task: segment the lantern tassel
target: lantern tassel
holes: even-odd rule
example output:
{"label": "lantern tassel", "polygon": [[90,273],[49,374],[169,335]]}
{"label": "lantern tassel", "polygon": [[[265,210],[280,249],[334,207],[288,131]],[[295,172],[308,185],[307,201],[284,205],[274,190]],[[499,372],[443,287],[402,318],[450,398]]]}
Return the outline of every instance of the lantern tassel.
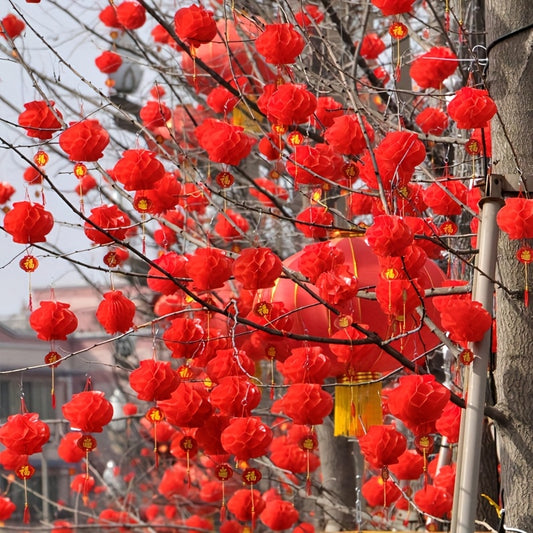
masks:
{"label": "lantern tassel", "polygon": [[309,453],[310,455],[309,449],[306,449],[306,492],[308,496],[310,496],[312,487],[310,472],[310,458]]}
{"label": "lantern tassel", "polygon": [[226,519],[226,513],[225,492],[225,484],[223,480],[222,482],[222,498],[220,512],[220,522],[224,522]]}
{"label": "lantern tassel", "polygon": [[379,374],[368,372],[358,372],[351,375],[346,375],[339,381],[339,385],[335,387],[334,436],[362,436],[370,426],[382,424],[381,389],[381,382],[367,383],[368,381],[377,379]]}
{"label": "lantern tassel", "polygon": [[27,494],[27,482],[25,477],[24,482],[24,504],[23,521],[26,525],[30,523],[30,512]]}
{"label": "lantern tassel", "polygon": [[51,401],[52,407],[55,411],[56,407],[56,403],[55,386],[55,373],[54,366],[52,366],[51,371]]}
{"label": "lantern tassel", "polygon": [[154,449],[155,463],[155,467],[158,468],[159,466],[159,458],[157,440],[157,423],[154,422],[153,427],[154,425]]}
{"label": "lantern tassel", "polygon": [[529,295],[528,276],[528,266],[529,265],[525,264],[525,283],[524,298],[524,302],[526,309],[529,305]]}

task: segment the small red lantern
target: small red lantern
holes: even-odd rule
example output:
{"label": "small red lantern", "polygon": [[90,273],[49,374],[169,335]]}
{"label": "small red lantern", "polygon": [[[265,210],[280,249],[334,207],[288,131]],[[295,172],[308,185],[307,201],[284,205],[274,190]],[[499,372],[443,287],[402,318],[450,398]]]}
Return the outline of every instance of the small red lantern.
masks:
{"label": "small red lantern", "polygon": [[111,420],[113,415],[113,406],[105,397],[104,393],[100,391],[87,390],[77,394],[74,394],[71,400],[63,405],[62,410],[64,416],[70,423],[72,428],[78,429],[85,433],[98,433],[103,431],[103,426],[107,425]]}
{"label": "small red lantern", "polygon": [[11,208],[4,217],[4,230],[11,235],[15,243],[26,244],[32,244],[46,241],[46,236],[52,229],[54,225],[54,221],[52,213],[46,211],[42,205],[33,203],[28,201],[14,202],[12,209]]}
{"label": "small red lantern", "polygon": [[39,419],[39,413],[24,412],[24,413],[8,416],[7,422],[0,427],[0,442],[7,448],[13,452],[20,455],[31,455],[42,451],[42,446],[47,443],[50,437],[50,430],[47,424]]}
{"label": "small red lantern", "polygon": [[299,515],[298,511],[291,502],[284,500],[274,500],[268,502],[260,516],[260,520],[272,531],[281,531],[292,527],[298,519]]}
{"label": "small red lantern", "polygon": [[16,509],[16,505],[6,496],[0,496],[0,521],[2,523],[10,518],[13,513]]}
{"label": "small red lantern", "polygon": [[305,41],[299,32],[289,23],[283,23],[279,24],[266,24],[263,33],[256,39],[255,43],[257,52],[264,57],[266,62],[272,64],[277,65],[290,64],[294,63],[305,47]]}
{"label": "small red lantern", "polygon": [[258,490],[245,488],[236,491],[229,500],[227,506],[229,511],[239,520],[243,522],[250,522],[255,523],[256,517],[260,515],[265,508],[266,504]]}
{"label": "small red lantern", "polygon": [[389,35],[394,39],[399,41],[407,37],[408,33],[408,29],[406,25],[398,21],[391,23],[388,31]]}
{"label": "small red lantern", "polygon": [[457,91],[455,97],[448,103],[448,112],[451,118],[456,121],[458,129],[465,129],[484,128],[487,124],[497,112],[497,108],[492,98],[488,95],[488,91],[467,86]]}
{"label": "small red lantern", "polygon": [[69,127],[59,136],[59,141],[60,147],[68,154],[70,161],[96,161],[103,156],[103,151],[109,142],[109,135],[96,119],[86,119],[79,122],[71,123]]}
{"label": "small red lantern", "polygon": [[189,256],[188,261],[185,267],[188,276],[192,278],[194,289],[201,291],[210,290],[222,287],[230,278],[234,261],[221,249],[210,247],[205,248],[197,248],[193,254]]}
{"label": "small red lantern", "polygon": [[82,460],[85,456],[85,451],[78,445],[81,435],[79,432],[68,432],[62,437],[57,449],[59,457],[64,461],[70,463],[76,463]]}
{"label": "small red lantern", "polygon": [[414,494],[413,500],[418,509],[425,513],[435,517],[443,517],[448,515],[452,508],[453,498],[444,488],[426,484],[425,486]]}
{"label": "small red lantern", "polygon": [[93,224],[89,222],[85,222],[84,228],[84,232],[87,237],[96,244],[110,244],[114,242],[114,239],[120,241],[124,240],[127,234],[130,229],[131,221],[127,214],[122,211],[114,204],[110,205],[103,205],[92,209],[89,219]]}
{"label": "small red lantern", "polygon": [[333,400],[331,394],[322,389],[321,384],[311,383],[295,383],[290,386],[281,400],[276,401],[272,408],[274,412],[281,411],[291,418],[295,424],[312,425],[317,425],[322,424],[324,417],[330,414],[333,408]]}
{"label": "small red lantern", "polygon": [[234,455],[238,460],[244,460],[265,455],[272,440],[272,431],[259,417],[251,416],[252,417],[236,418],[231,420],[229,424],[223,431],[221,435],[221,443],[226,452]]}
{"label": "small red lantern", "polygon": [[182,427],[194,428],[202,426],[212,413],[212,407],[209,401],[207,390],[201,385],[196,386],[195,384],[187,382],[182,382],[178,386],[172,393],[169,400],[159,401],[158,405],[163,411],[168,421],[175,426]]}
{"label": "small red lantern", "polygon": [[35,256],[31,255],[25,255],[19,262],[19,264],[20,268],[26,272],[30,273],[35,271],[38,267],[39,263],[38,259]]}
{"label": "small red lantern", "polygon": [[372,32],[367,34],[363,37],[359,51],[360,56],[368,60],[373,60],[377,59],[380,54],[384,51],[386,47],[383,41],[377,33]]}
{"label": "small red lantern", "polygon": [[69,309],[70,304],[54,301],[41,301],[38,308],[31,313],[29,321],[31,326],[37,333],[37,337],[42,340],[48,341],[57,340],[66,340],[67,336],[77,328],[78,324],[77,316]]}
{"label": "small red lantern", "polygon": [[130,1],[126,0],[116,6],[116,18],[120,26],[128,30],[132,30],[137,29],[143,26],[146,20],[146,12],[144,7],[139,3],[135,1]]}
{"label": "small red lantern", "polygon": [[442,135],[447,128],[449,122],[448,117],[441,109],[433,107],[427,107],[416,116],[415,121],[422,131],[427,134],[436,135]]}
{"label": "small red lantern", "polygon": [[179,9],[175,14],[174,19],[175,29],[177,36],[191,46],[196,48],[203,44],[211,42],[217,34],[217,26],[212,12],[207,10],[200,6],[194,5]]}
{"label": "small red lantern", "polygon": [[25,111],[20,114],[18,118],[18,122],[22,127],[26,128],[26,134],[30,137],[46,140],[51,139],[54,133],[61,129],[62,125],[60,121],[62,117],[61,113],[54,107],[54,101],[33,101],[24,103]]}
{"label": "small red lantern", "polygon": [[269,248],[247,248],[242,251],[233,265],[233,272],[235,279],[241,282],[244,289],[251,290],[255,290],[261,288],[267,288],[272,286],[282,273],[282,263],[280,258]]}
{"label": "small red lantern", "polygon": [[399,256],[404,255],[405,249],[413,243],[413,233],[407,224],[403,221],[401,217],[393,215],[382,215],[375,217],[374,222],[367,230],[366,235],[366,240],[376,255],[381,256]]}
{"label": "small red lantern", "polygon": [[[354,114],[347,114],[342,116],[335,118],[332,125],[324,131],[324,138],[328,144],[332,146],[337,152],[348,155],[359,155],[368,147],[368,143],[374,143],[374,130],[363,115],[359,117]],[[362,130],[360,120],[365,130],[366,136]]]}
{"label": "small red lantern", "polygon": [[136,190],[153,188],[158,181],[164,176],[165,170],[161,162],[156,159],[156,154],[152,151],[141,149],[132,149],[125,151],[112,170],[113,177],[119,182],[123,184],[125,189],[129,191]]}
{"label": "small red lantern", "polygon": [[95,59],[95,63],[98,69],[103,73],[108,74],[116,72],[122,64],[122,57],[115,52],[107,50],[103,52]]}
{"label": "small red lantern", "polygon": [[124,333],[130,329],[133,325],[133,321],[136,310],[135,304],[130,300],[119,290],[113,290],[105,293],[104,298],[100,303],[96,311],[96,317],[98,321],[104,328],[108,334]]}
{"label": "small red lantern", "polygon": [[205,337],[206,335],[201,323],[198,319],[178,318],[172,321],[170,327],[164,332],[163,337],[165,344],[171,351],[174,358],[190,358],[198,356],[202,353],[205,345]]}
{"label": "small red lantern", "polygon": [[312,206],[303,210],[296,218],[296,228],[300,231],[307,237],[317,239],[325,238],[331,230],[331,226],[333,223],[333,216],[326,207],[316,206]]}
{"label": "small red lantern", "polygon": [[269,99],[266,105],[267,115],[270,122],[283,125],[300,124],[307,122],[317,106],[317,98],[302,84],[285,83],[277,88]]}
{"label": "small red lantern", "polygon": [[416,58],[411,66],[410,73],[411,77],[415,80],[419,87],[423,89],[431,88],[440,89],[444,80],[454,73],[459,64],[457,56],[447,47],[433,47],[427,52]]}
{"label": "small red lantern", "polygon": [[131,372],[129,379],[130,386],[137,394],[137,399],[148,401],[156,401],[169,399],[172,393],[179,384],[180,380],[176,372],[172,368],[170,362],[160,361],[151,359],[141,360],[138,368]]}
{"label": "small red lantern", "polygon": [[24,30],[26,26],[24,22],[13,14],[10,13],[1,19],[2,27],[4,29],[0,29],[0,36],[7,40],[7,38],[14,39],[20,35]]}
{"label": "small red lantern", "polygon": [[362,485],[361,492],[368,505],[372,507],[385,507],[389,506],[397,500],[401,495],[400,489],[396,486],[392,480],[385,480],[380,476],[373,476]]}
{"label": "small red lantern", "polygon": [[414,0],[371,0],[374,6],[381,10],[382,14],[385,16],[396,15],[404,13],[408,13],[411,11]]}
{"label": "small red lantern", "polygon": [[210,396],[210,400],[213,407],[219,410],[221,414],[229,416],[244,417],[250,416],[253,409],[257,407],[261,399],[261,393],[258,387],[248,379],[238,376],[225,376],[219,380],[218,384],[212,390]]}
{"label": "small red lantern", "polygon": [[529,239],[533,238],[533,199],[531,199],[519,196],[515,198],[507,198],[503,207],[498,212],[496,220],[500,229],[506,233],[510,239]]}

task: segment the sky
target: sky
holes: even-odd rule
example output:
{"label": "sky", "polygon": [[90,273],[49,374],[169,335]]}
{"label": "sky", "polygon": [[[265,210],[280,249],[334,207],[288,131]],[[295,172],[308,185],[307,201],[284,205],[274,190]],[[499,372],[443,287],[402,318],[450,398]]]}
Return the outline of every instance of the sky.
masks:
{"label": "sky", "polygon": [[[87,34],[82,34],[69,17],[47,2],[38,4],[15,1],[16,5],[60,54],[86,77],[104,89],[105,76],[96,69],[93,59],[102,51],[101,44],[87,38]],[[20,257],[26,253],[24,245],[13,243],[10,235],[0,232],[0,283],[4,290],[0,302],[0,316],[15,313],[27,308],[29,291],[29,277],[18,265]],[[30,29],[26,29],[24,35],[15,40],[23,56],[29,63],[39,65],[43,70],[76,88],[81,93],[87,90],[79,81],[71,75],[65,66],[60,66],[57,60],[43,45]],[[6,58],[5,54],[0,54],[0,94],[20,110],[24,102],[41,99],[29,78],[18,65]],[[31,286],[40,288],[78,285],[81,281],[79,275],[63,261],[53,257],[44,257],[35,249],[34,254],[40,258],[39,268],[31,275]],[[11,201],[30,199],[38,200],[39,186],[26,187],[21,175],[27,165],[0,144],[0,181],[10,182],[17,190]],[[24,152],[30,159],[37,150],[35,143],[18,130],[7,125],[4,121],[17,122],[18,113],[0,100],[0,136],[17,145],[25,145]],[[97,25],[97,15],[104,2],[69,1],[69,11],[90,24]],[[64,161],[50,152],[50,161],[46,168],[47,173],[52,176],[60,188],[70,191],[73,187],[74,176],[58,174],[57,169],[64,169]],[[57,223],[48,241],[53,245],[75,242],[80,233]],[[45,192],[45,208],[55,214],[59,220],[68,221],[70,214],[51,192]],[[0,19],[14,10],[9,0],[0,0]],[[81,98],[79,103],[73,101],[74,106],[81,106]],[[88,240],[83,240],[83,247],[88,246]],[[5,46],[4,40],[0,38],[0,45]]]}

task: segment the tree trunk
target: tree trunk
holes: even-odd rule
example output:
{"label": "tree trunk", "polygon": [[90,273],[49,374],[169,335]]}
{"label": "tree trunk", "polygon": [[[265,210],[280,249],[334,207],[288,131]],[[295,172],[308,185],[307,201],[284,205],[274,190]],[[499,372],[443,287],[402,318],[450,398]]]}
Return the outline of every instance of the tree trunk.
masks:
{"label": "tree trunk", "polygon": [[[499,274],[503,288],[497,289],[497,320],[498,346],[495,376],[497,406],[508,419],[497,426],[501,464],[502,485],[505,511],[505,524],[510,527],[533,532],[533,500],[531,496],[531,484],[533,477],[533,380],[530,372],[533,367],[533,306],[525,307],[524,292],[526,281],[524,267],[516,258],[516,250],[527,243],[510,240],[503,234],[498,241]],[[533,120],[533,30],[524,27],[533,23],[533,2],[529,0],[487,0],[486,15],[489,56],[488,88],[498,107],[499,115],[492,120],[493,173],[505,175],[521,173],[526,177],[533,174],[533,149],[531,132]]]}

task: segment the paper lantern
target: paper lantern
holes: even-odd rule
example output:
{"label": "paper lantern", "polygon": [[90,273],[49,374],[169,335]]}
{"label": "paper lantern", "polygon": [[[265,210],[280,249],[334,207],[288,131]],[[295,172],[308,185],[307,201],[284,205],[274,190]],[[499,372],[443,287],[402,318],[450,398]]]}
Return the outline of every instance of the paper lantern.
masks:
{"label": "paper lantern", "polygon": [[450,398],[450,391],[436,381],[432,374],[414,375],[400,377],[398,386],[387,393],[387,403],[390,413],[398,418],[416,435],[426,435],[434,432],[435,422],[441,415],[443,410]]}
{"label": "paper lantern", "polygon": [[0,36],[7,40],[8,38],[13,40],[17,37],[23,32],[26,27],[24,21],[20,19],[12,13],[8,13],[5,17],[1,19],[2,27],[0,30]]}
{"label": "paper lantern", "polygon": [[245,526],[244,526],[235,520],[227,520],[223,522],[222,522],[219,529],[220,533],[243,533],[245,530]]}
{"label": "paper lantern", "polygon": [[164,127],[171,118],[171,111],[165,103],[160,101],[149,101],[140,109],[139,115],[144,125],[150,129],[158,127]]}
{"label": "paper lantern", "polygon": [[50,437],[50,430],[48,425],[39,419],[39,413],[25,412],[24,413],[8,416],[6,421],[0,428],[0,443],[13,452],[19,455],[30,455],[41,452],[43,445],[47,443]]}
{"label": "paper lantern", "polygon": [[365,459],[373,468],[382,469],[398,462],[400,456],[406,450],[407,440],[393,425],[377,425],[369,428],[366,434],[358,438],[358,440],[361,451]]}
{"label": "paper lantern", "polygon": [[207,10],[200,6],[194,5],[179,9],[175,14],[174,19],[174,25],[177,36],[183,41],[191,46],[196,47],[208,43],[214,39],[217,34],[217,26],[212,12]]}
{"label": "paper lantern", "polygon": [[286,164],[287,171],[294,179],[296,185],[319,185],[325,189],[329,189],[331,184],[323,180],[333,181],[337,180],[344,162],[341,157],[331,146],[320,143],[313,146],[309,145],[296,145]]}
{"label": "paper lantern", "polygon": [[333,216],[326,207],[316,206],[312,206],[303,210],[296,218],[297,222],[295,224],[296,228],[304,234],[307,238],[320,239],[325,238],[331,230],[331,226],[333,223]]}
{"label": "paper lantern", "polygon": [[238,376],[227,376],[220,379],[211,392],[210,399],[212,406],[224,415],[238,417],[246,417],[251,416],[251,411],[258,406],[261,399],[261,390],[253,383],[249,379]]}
{"label": "paper lantern", "polygon": [[46,211],[42,205],[27,201],[15,202],[12,207],[6,214],[4,218],[4,230],[11,235],[14,242],[22,244],[32,244],[42,242],[46,242],[46,237],[53,227],[54,221],[52,213]]}
{"label": "paper lantern", "polygon": [[144,6],[135,1],[124,1],[116,6],[116,18],[121,27],[127,30],[134,30],[143,26],[146,20],[146,12]]}
{"label": "paper lantern", "polygon": [[285,83],[279,86],[268,100],[266,107],[269,121],[275,124],[282,124],[287,125],[304,123],[308,121],[311,115],[315,111],[317,104],[317,98],[302,84]]}
{"label": "paper lantern", "polygon": [[86,119],[79,122],[73,122],[59,137],[59,143],[61,148],[68,156],[71,161],[82,161],[89,162],[96,161],[103,156],[103,151],[109,143],[109,135],[96,119]]}
{"label": "paper lantern", "polygon": [[424,487],[415,493],[413,499],[416,506],[423,512],[432,516],[439,518],[446,517],[451,510],[453,503],[453,498],[445,489],[427,484]]}
{"label": "paper lantern", "polygon": [[178,387],[180,380],[178,374],[172,368],[170,362],[163,361],[159,361],[152,359],[147,359],[139,361],[139,367],[130,373],[129,380],[130,385],[137,394],[137,399],[148,401],[156,401],[169,399],[173,391]]}
{"label": "paper lantern", "polygon": [[0,522],[5,522],[3,521],[8,520],[16,509],[16,505],[6,496],[0,496]]}
{"label": "paper lantern", "polygon": [[363,37],[359,51],[360,56],[368,60],[372,60],[377,59],[380,54],[386,49],[385,44],[378,34],[372,32],[367,34]]}
{"label": "paper lantern", "polygon": [[60,120],[62,117],[61,113],[56,109],[53,101],[33,101],[24,103],[25,111],[20,114],[18,118],[18,122],[22,127],[26,128],[26,134],[30,137],[37,138],[43,140],[51,139],[56,131],[60,130],[62,126]]}
{"label": "paper lantern", "polygon": [[281,531],[290,528],[298,519],[299,515],[298,511],[291,502],[284,500],[274,500],[266,503],[265,509],[261,513],[260,518],[261,522],[271,530],[276,531]]}
{"label": "paper lantern", "polygon": [[82,435],[80,432],[68,432],[62,437],[57,449],[59,457],[64,461],[68,463],[76,463],[81,461],[85,456],[84,450],[78,446],[78,442]]}
{"label": "paper lantern", "polygon": [[494,102],[488,94],[488,91],[471,87],[464,87],[457,91],[454,98],[448,103],[448,112],[451,118],[456,122],[459,129],[484,128],[487,124],[497,112],[497,108]]}
{"label": "paper lantern", "polygon": [[188,261],[185,267],[188,277],[192,278],[194,289],[200,291],[210,290],[222,287],[231,277],[234,260],[227,255],[223,250],[211,247],[205,248],[197,248],[194,253],[188,257]]}
{"label": "paper lantern", "polygon": [[314,285],[320,274],[326,271],[331,270],[336,266],[344,263],[345,259],[344,253],[340,249],[336,247],[328,240],[323,242],[315,243],[305,246],[300,254],[297,267],[299,272],[308,278]]}
{"label": "paper lantern", "polygon": [[180,290],[180,287],[172,280],[176,278],[187,278],[186,266],[188,261],[187,257],[172,251],[162,255],[153,261],[157,265],[165,272],[167,272],[170,278],[153,266],[150,267],[147,277],[147,285],[152,290],[167,295],[171,295]]}
{"label": "paper lantern", "polygon": [[234,418],[224,430],[221,435],[221,444],[226,452],[234,455],[238,460],[247,460],[251,458],[259,457],[266,454],[269,446],[272,440],[272,431],[259,417],[253,416],[241,418]]}
{"label": "paper lantern", "polygon": [[468,189],[460,180],[446,180],[440,182],[431,184],[423,193],[425,202],[435,215],[443,215],[447,216],[460,215],[463,210],[463,205],[466,204]]}
{"label": "paper lantern", "polygon": [[272,286],[282,273],[282,263],[280,258],[269,248],[247,248],[242,250],[239,256],[233,264],[233,274],[236,280],[240,282],[243,288],[249,290],[255,290],[261,288],[267,288]]}
{"label": "paper lantern", "polygon": [[255,521],[255,518],[262,513],[266,505],[259,491],[255,489],[241,489],[236,491],[228,501],[227,506],[229,511],[239,520],[243,522]]}
{"label": "paper lantern", "polygon": [[148,190],[141,190],[136,192],[133,204],[136,205],[140,197],[144,197],[148,205],[143,212],[156,215],[164,214],[176,207],[180,201],[182,193],[182,185],[173,173],[165,173],[161,179],[155,182],[152,188]]}
{"label": "paper lantern", "polygon": [[411,76],[421,89],[425,89],[429,88],[440,89],[444,80],[454,73],[459,64],[458,59],[454,52],[446,47],[433,47],[427,52],[416,58],[411,65],[410,74]]}
{"label": "paper lantern", "polygon": [[506,198],[504,206],[498,211],[496,221],[499,228],[508,235],[510,239],[529,239],[533,238],[533,200],[525,197],[518,197],[514,198]]}
{"label": "paper lantern", "polygon": [[209,159],[214,162],[237,166],[245,158],[250,154],[252,146],[256,143],[255,139],[246,134],[243,127],[237,126],[212,118],[208,118],[199,126],[195,130],[195,134],[198,140],[200,147],[207,151]]}
{"label": "paper lantern", "polygon": [[449,495],[453,496],[454,492],[454,488],[456,475],[456,464],[450,464],[448,465],[442,465],[439,469],[437,474],[433,477],[433,484],[437,487],[444,488]]}
{"label": "paper lantern", "polygon": [[84,225],[84,233],[93,243],[102,245],[124,240],[130,229],[131,221],[128,215],[117,207],[114,203],[110,205],[104,205],[91,209],[91,214],[88,218],[93,224],[86,221]]}
{"label": "paper lantern", "polygon": [[427,107],[418,114],[415,119],[416,123],[424,133],[438,136],[443,134],[447,128],[449,122],[448,117],[441,109],[433,107]]}
{"label": "paper lantern", "polygon": [[257,52],[264,57],[267,63],[275,65],[290,64],[294,63],[305,47],[305,41],[299,32],[289,23],[282,23],[278,24],[266,24],[263,33],[256,39],[255,44]]}
{"label": "paper lantern", "polygon": [[53,527],[50,532],[51,533],[73,533],[75,532],[74,527],[68,527],[74,525],[70,522],[66,520],[55,520],[53,523]]}
{"label": "paper lantern", "polygon": [[129,191],[143,189],[150,189],[164,176],[165,172],[164,168],[161,162],[156,159],[156,154],[152,151],[141,149],[132,149],[125,151],[112,170],[112,176],[118,181],[123,184],[125,189]]}
{"label": "paper lantern", "polygon": [[333,409],[333,400],[331,394],[322,389],[321,385],[316,383],[295,383],[290,385],[282,399],[276,401],[272,408],[273,412],[282,412],[292,419],[295,424],[316,425],[322,424],[324,417],[330,414]]}
{"label": "paper lantern", "polygon": [[416,480],[420,478],[424,472],[424,458],[415,450],[407,450],[399,456],[397,462],[389,466],[389,471],[399,480]]}
{"label": "paper lantern", "polygon": [[461,343],[472,342],[478,342],[482,340],[485,334],[491,326],[492,322],[492,318],[489,312],[484,309],[481,303],[467,299],[457,299],[453,301],[453,307],[449,307],[441,312],[441,319],[442,327],[449,332],[451,339],[455,342]]}
{"label": "paper lantern", "polygon": [[368,505],[372,507],[387,507],[393,504],[401,495],[400,489],[390,480],[385,480],[380,476],[373,476],[361,486],[361,492]]}
{"label": "paper lantern", "polygon": [[[282,469],[287,470],[295,474],[301,474],[315,471],[320,465],[320,460],[318,456],[307,449],[303,449],[301,445],[288,442],[287,437],[282,437],[274,439],[271,446],[270,459],[275,465]],[[308,427],[306,430],[309,433]]]}
{"label": "paper lantern", "polygon": [[113,406],[105,397],[104,393],[100,391],[87,390],[80,393],[74,394],[71,400],[63,405],[62,410],[64,416],[70,423],[72,428],[78,429],[84,433],[99,433],[103,431],[103,426],[107,425],[111,420],[113,415]]}
{"label": "paper lantern", "polygon": [[[378,260],[381,268],[381,279],[410,279],[417,278],[427,262],[427,255],[423,248],[417,245],[411,245],[406,248],[403,256],[378,256]],[[419,242],[418,240],[413,242]]]}
{"label": "paper lantern", "polygon": [[393,215],[382,215],[375,217],[373,224],[367,229],[366,236],[366,240],[375,254],[379,256],[400,256],[404,254],[405,249],[413,243],[413,235],[411,230],[401,217]]}
{"label": "paper lantern", "polygon": [[205,332],[200,320],[196,319],[182,318],[177,318],[172,321],[170,327],[164,332],[163,337],[165,344],[171,351],[174,358],[184,358],[188,359],[199,355],[204,348],[205,340]]}
{"label": "paper lantern", "polygon": [[19,454],[7,448],[0,452],[0,464],[5,470],[12,471],[16,471],[19,467],[23,465],[28,464],[28,455],[24,454]]}
{"label": "paper lantern", "polygon": [[416,308],[423,304],[421,296],[423,291],[416,280],[406,279],[390,279],[381,277],[376,286],[376,298],[382,309],[389,317],[399,323],[401,330],[407,316],[411,315]]}
{"label": "paper lantern", "polygon": [[112,290],[103,294],[104,298],[100,303],[96,311],[96,318],[108,334],[125,333],[133,326],[133,320],[136,310],[135,304],[130,300],[119,290]]}
{"label": "paper lantern", "polygon": [[227,416],[219,414],[212,414],[197,431],[195,436],[199,447],[203,450],[205,454],[218,456],[227,454],[220,441],[221,435],[223,431],[227,426],[229,424],[230,418]]}
{"label": "paper lantern", "polygon": [[302,522],[297,526],[293,529],[293,533],[315,533],[315,527],[310,523],[306,522]]}
{"label": "paper lantern", "polygon": [[211,379],[216,382],[226,376],[238,376],[253,375],[255,371],[255,366],[253,361],[244,350],[236,351],[232,349],[217,350],[216,356],[207,363],[206,372]]}
{"label": "paper lantern", "polygon": [[188,382],[181,382],[178,386],[172,393],[169,399],[158,402],[158,406],[162,409],[168,421],[175,426],[193,428],[202,426],[212,413],[212,407],[209,401],[207,390],[202,384],[196,385]]}
{"label": "paper lantern", "polygon": [[356,278],[348,269],[346,265],[337,265],[332,269],[324,272],[320,274],[315,282],[316,287],[318,288],[319,294],[326,302],[334,305],[343,304],[356,297],[359,286]]}
{"label": "paper lantern", "polygon": [[40,171],[32,166],[28,166],[25,170],[23,174],[23,178],[28,184],[33,185],[37,185],[42,183],[43,177]]}
{"label": "paper lantern", "polygon": [[75,314],[69,308],[71,304],[55,301],[41,301],[38,308],[31,313],[29,319],[30,325],[37,333],[37,337],[42,340],[48,341],[57,340],[66,340],[68,335],[74,331],[78,325],[78,320]]}
{"label": "paper lantern", "polygon": [[[374,130],[363,115],[359,117],[354,114],[347,114],[342,116],[335,118],[332,125],[325,130],[324,135],[325,141],[335,149],[338,153],[349,155],[359,155],[368,147],[368,143],[374,143]],[[366,132],[366,137],[361,128],[360,119]]]}
{"label": "paper lantern", "polygon": [[319,24],[324,20],[324,14],[319,10],[318,6],[311,4],[304,4],[303,9],[295,13],[294,17],[297,24],[301,26],[306,27],[310,26],[314,23]]}
{"label": "paper lantern", "polygon": [[277,366],[279,371],[286,379],[290,383],[315,383],[322,384],[326,378],[330,375],[331,365],[330,359],[325,355],[320,347],[303,346],[292,349],[291,354],[284,362],[278,362]]}
{"label": "paper lantern", "polygon": [[116,72],[120,68],[122,64],[122,57],[115,52],[108,50],[101,53],[95,60],[96,67],[103,73],[108,74]]}
{"label": "paper lantern", "polygon": [[100,11],[98,16],[100,20],[106,27],[115,28],[120,28],[121,25],[117,18],[116,5],[108,5]]}
{"label": "paper lantern", "polygon": [[372,0],[372,4],[380,10],[384,16],[396,15],[404,13],[407,13],[411,11],[414,0]]}
{"label": "paper lantern", "polygon": [[216,219],[216,223],[213,230],[226,241],[230,241],[238,238],[248,231],[249,227],[248,221],[238,213],[228,208],[224,213],[219,213]]}
{"label": "paper lantern", "polygon": [[312,118],[312,123],[317,126],[326,128],[332,125],[335,118],[343,115],[345,111],[342,104],[337,101],[333,98],[328,96],[319,96],[317,99],[317,105],[316,110]]}

